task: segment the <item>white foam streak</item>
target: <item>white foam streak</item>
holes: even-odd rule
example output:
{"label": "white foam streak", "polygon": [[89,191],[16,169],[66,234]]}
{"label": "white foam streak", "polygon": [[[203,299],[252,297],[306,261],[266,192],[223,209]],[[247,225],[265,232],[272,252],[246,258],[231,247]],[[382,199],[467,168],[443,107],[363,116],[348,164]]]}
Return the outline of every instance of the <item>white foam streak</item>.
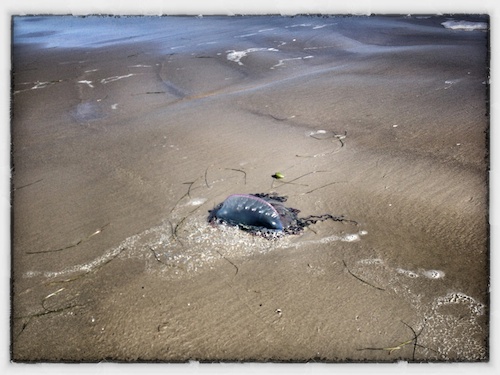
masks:
{"label": "white foam streak", "polygon": [[18,93],[30,90],[34,90],[48,87],[56,83],[62,82],[62,80],[55,80],[57,81],[45,82],[41,82],[39,81],[26,83],[22,83],[19,85],[23,85],[34,84],[31,88],[22,90],[18,90],[14,91],[14,94],[18,94]]}
{"label": "white foam streak", "polygon": [[284,66],[286,61],[300,60],[313,58],[315,56],[307,56],[303,57],[298,57],[294,58],[282,59],[279,60],[278,64],[275,65],[270,68],[273,69],[277,67]]}
{"label": "white foam streak", "polygon": [[130,77],[136,75],[132,73],[131,74],[120,76],[115,76],[106,78],[101,80],[101,83],[104,84],[105,84],[116,81],[121,79]]}
{"label": "white foam streak", "polygon": [[79,81],[77,82],[80,83],[87,84],[90,88],[94,88],[93,84],[92,86],[92,81],[84,80]]}
{"label": "white foam streak", "polygon": [[186,205],[191,206],[198,206],[203,204],[208,200],[205,198],[194,198],[189,201],[188,201]]}
{"label": "white foam streak", "polygon": [[248,34],[238,35],[233,38],[242,38],[252,36],[257,35],[257,33],[249,33],[251,34]]}
{"label": "white foam streak", "polygon": [[285,28],[289,28],[302,27],[309,27],[313,25],[311,24],[296,24],[289,26],[285,26]]}
{"label": "white foam streak", "polygon": [[54,277],[70,275],[79,272],[88,273],[107,262],[118,255],[123,249],[122,245],[124,245],[126,241],[125,242],[95,259],[90,262],[78,265],[73,266],[60,271],[30,271],[26,272],[23,276],[25,278],[31,278],[41,276],[48,278],[54,278]]}
{"label": "white foam streak", "polygon": [[245,65],[240,61],[243,57],[247,56],[248,53],[259,52],[271,51],[272,52],[279,52],[279,50],[274,48],[249,48],[249,49],[241,51],[231,50],[226,51],[228,60],[238,63],[240,65]]}
{"label": "white foam streak", "polygon": [[51,82],[38,82],[30,89],[32,90],[36,89],[43,88],[47,87],[50,83]]}

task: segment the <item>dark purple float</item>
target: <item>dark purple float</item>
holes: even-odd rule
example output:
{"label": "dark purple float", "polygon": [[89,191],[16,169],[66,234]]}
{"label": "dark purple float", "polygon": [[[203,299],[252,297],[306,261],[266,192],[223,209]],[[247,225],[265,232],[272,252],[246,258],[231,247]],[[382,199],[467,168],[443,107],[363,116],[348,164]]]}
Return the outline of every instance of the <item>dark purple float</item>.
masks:
{"label": "dark purple float", "polygon": [[346,221],[343,216],[333,216],[328,214],[317,216],[310,216],[303,218],[298,217],[299,210],[291,207],[286,207],[283,203],[287,201],[287,196],[279,196],[275,194],[255,193],[257,194],[239,194],[231,195],[223,202],[218,205],[212,210],[209,211],[208,222],[213,223],[224,224],[238,227],[249,232],[266,237],[278,237],[285,234],[299,234],[307,226],[323,220]]}

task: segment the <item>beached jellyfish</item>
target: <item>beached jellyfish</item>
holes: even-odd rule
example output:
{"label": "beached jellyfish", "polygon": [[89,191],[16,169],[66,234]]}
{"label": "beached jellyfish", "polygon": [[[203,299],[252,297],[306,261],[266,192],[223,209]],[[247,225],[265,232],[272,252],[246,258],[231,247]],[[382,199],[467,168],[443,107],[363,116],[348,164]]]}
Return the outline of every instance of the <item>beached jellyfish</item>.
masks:
{"label": "beached jellyfish", "polygon": [[209,211],[208,222],[213,223],[224,224],[238,227],[253,234],[260,235],[267,238],[279,237],[285,234],[298,234],[302,232],[304,228],[319,221],[331,220],[336,221],[345,221],[354,222],[351,220],[347,220],[342,216],[334,216],[329,214],[325,214],[317,216],[314,215],[303,218],[298,217],[299,210],[284,205],[288,197],[275,194],[255,193],[257,194],[240,194],[230,195],[226,200],[215,207],[214,209]]}

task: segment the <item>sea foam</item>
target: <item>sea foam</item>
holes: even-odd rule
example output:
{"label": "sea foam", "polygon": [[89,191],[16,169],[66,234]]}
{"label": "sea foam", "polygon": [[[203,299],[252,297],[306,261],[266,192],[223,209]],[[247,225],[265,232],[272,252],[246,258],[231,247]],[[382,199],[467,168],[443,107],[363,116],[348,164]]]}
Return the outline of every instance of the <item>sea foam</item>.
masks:
{"label": "sea foam", "polygon": [[226,51],[228,60],[238,63],[239,65],[243,65],[243,64],[240,60],[248,54],[248,53],[257,52],[268,51],[277,52],[280,50],[273,48],[248,48],[250,49],[240,51],[232,50]]}
{"label": "sea foam", "polygon": [[487,30],[488,26],[485,22],[480,22],[460,21],[459,21],[452,20],[441,23],[445,28],[455,30],[471,31],[478,30]]}

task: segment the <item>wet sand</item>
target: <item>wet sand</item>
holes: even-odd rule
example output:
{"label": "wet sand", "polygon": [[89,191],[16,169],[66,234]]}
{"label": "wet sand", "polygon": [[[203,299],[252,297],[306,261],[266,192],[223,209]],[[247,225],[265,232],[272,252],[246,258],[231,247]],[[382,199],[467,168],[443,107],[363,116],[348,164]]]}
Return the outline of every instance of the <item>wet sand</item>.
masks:
{"label": "wet sand", "polygon": [[[487,92],[487,32],[448,30],[440,25],[446,18],[267,17],[217,18],[184,18],[187,31],[173,33],[150,31],[145,40],[82,48],[16,43],[13,52],[13,282],[12,359],[16,361],[186,361],[250,361],[484,361],[488,359]],[[323,222],[309,227],[303,234],[271,241],[231,228],[207,225],[208,211],[232,193],[274,192],[288,196],[287,205],[301,210],[300,216],[328,213],[345,216],[355,223]],[[286,176],[282,182],[270,177],[278,170]]]}

